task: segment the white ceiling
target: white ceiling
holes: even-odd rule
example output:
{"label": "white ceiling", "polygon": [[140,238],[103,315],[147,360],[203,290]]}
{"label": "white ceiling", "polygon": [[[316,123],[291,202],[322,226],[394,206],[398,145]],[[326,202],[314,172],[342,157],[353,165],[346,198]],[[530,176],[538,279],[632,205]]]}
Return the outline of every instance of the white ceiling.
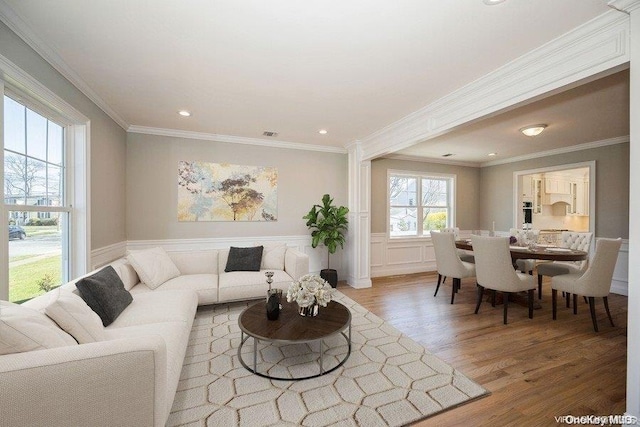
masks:
{"label": "white ceiling", "polygon": [[[48,58],[125,127],[132,125],[263,139],[263,131],[279,132],[275,140],[338,147],[363,138],[608,10],[605,0],[511,0],[489,7],[480,0],[350,0],[299,1],[291,0],[197,0],[169,1],[114,0],[104,1],[66,0],[0,0],[0,13],[11,27],[28,36]],[[615,77],[608,87],[571,96],[557,105],[530,106],[407,149],[402,154],[439,157],[446,152],[455,152],[457,161],[484,162],[488,151],[498,151],[502,157],[524,155],[530,141],[518,145],[511,131],[531,122],[549,122],[549,128],[537,142],[536,151],[560,143],[578,143],[628,134],[628,124],[616,123],[620,104],[628,104],[628,91]],[[593,130],[573,125],[565,111],[584,113],[587,124],[601,119],[603,126]],[[186,120],[175,113],[182,108],[194,112]],[[597,110],[593,106],[613,102],[617,105]],[[323,128],[330,132],[325,136],[316,133]]]}

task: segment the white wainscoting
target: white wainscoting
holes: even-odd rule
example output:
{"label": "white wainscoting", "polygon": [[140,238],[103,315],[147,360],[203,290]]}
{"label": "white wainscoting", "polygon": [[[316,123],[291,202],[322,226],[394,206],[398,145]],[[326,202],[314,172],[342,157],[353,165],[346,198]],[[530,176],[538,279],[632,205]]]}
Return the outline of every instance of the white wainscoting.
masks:
{"label": "white wainscoting", "polygon": [[[385,233],[371,233],[371,277],[389,276],[432,271],[436,271],[435,256],[430,238],[410,239],[388,239]],[[628,267],[629,259],[628,240],[623,240],[614,272],[612,282],[611,292],[622,295],[628,296]],[[467,238],[472,232],[461,230],[460,235]],[[508,236],[508,233],[496,231],[496,235]],[[487,230],[481,234],[488,235]]]}
{"label": "white wainscoting", "polygon": [[[311,247],[311,237],[307,235],[296,235],[294,236],[280,236],[233,238],[174,239],[152,240],[134,240],[115,244],[93,250],[91,254],[91,268],[95,269],[125,255],[127,250],[140,250],[159,246],[168,251],[181,251],[211,249],[223,249],[231,246],[244,247],[274,243],[285,243],[286,245],[309,255],[310,267],[310,273],[319,274],[320,270],[327,267],[327,252],[324,246]],[[339,250],[330,257],[330,267],[337,270],[339,279],[346,280],[347,274],[344,259],[344,251]]]}
{"label": "white wainscoting", "polygon": [[436,271],[435,255],[430,238],[412,239],[388,239],[385,233],[371,233],[371,277],[376,277],[408,274],[429,271]]}

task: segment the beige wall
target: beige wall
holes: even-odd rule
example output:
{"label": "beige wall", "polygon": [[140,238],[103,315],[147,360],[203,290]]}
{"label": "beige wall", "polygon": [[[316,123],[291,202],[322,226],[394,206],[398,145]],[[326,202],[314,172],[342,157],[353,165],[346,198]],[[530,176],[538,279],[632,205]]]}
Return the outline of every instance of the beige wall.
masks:
{"label": "beige wall", "polygon": [[514,204],[513,175],[515,171],[527,170],[590,161],[596,161],[595,237],[621,238],[627,239],[629,235],[629,143],[624,143],[586,150],[562,154],[495,166],[485,167],[480,170],[481,194],[478,211],[480,215],[480,228],[489,229],[493,220],[496,224],[496,230],[507,230],[513,226],[513,208]]}
{"label": "beige wall", "polygon": [[125,196],[126,132],[116,123],[34,51],[4,24],[0,21],[0,54],[15,64],[84,115],[90,119],[91,181],[91,249],[95,249],[126,240],[125,213]]}
{"label": "beige wall", "polygon": [[472,230],[479,227],[477,212],[477,207],[479,203],[480,183],[480,168],[401,160],[387,159],[376,159],[372,161],[371,176],[371,213],[372,233],[386,233],[387,227],[387,170],[415,171],[423,173],[439,173],[456,175],[456,226],[462,229]]}
{"label": "beige wall", "polygon": [[[127,138],[127,235],[129,240],[160,239],[180,239],[197,238],[305,235],[308,230],[302,217],[307,213],[313,204],[320,203],[323,194],[330,193],[337,205],[347,205],[347,154],[339,154],[265,147],[130,133]],[[278,168],[278,220],[274,222],[177,222],[177,167],[180,160],[247,165],[269,166]]]}

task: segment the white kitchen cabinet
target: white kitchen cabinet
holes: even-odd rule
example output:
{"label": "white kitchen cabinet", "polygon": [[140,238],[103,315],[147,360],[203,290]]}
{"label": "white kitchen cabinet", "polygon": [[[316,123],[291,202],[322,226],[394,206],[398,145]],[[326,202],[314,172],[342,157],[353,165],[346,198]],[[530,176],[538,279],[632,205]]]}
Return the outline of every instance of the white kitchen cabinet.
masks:
{"label": "white kitchen cabinet", "polygon": [[570,183],[571,195],[571,202],[567,209],[567,214],[572,215],[585,216],[589,214],[589,186],[588,181],[578,181]]}
{"label": "white kitchen cabinet", "polygon": [[543,194],[543,180],[539,178],[535,178],[532,180],[533,188],[533,214],[542,214]]}
{"label": "white kitchen cabinet", "polygon": [[533,201],[534,195],[534,186],[533,181],[534,181],[533,177],[529,175],[522,176],[523,183],[522,181],[522,197],[523,201]]}
{"label": "white kitchen cabinet", "polygon": [[545,177],[545,193],[550,194],[564,194],[566,195],[571,194],[571,182],[561,178],[557,177]]}

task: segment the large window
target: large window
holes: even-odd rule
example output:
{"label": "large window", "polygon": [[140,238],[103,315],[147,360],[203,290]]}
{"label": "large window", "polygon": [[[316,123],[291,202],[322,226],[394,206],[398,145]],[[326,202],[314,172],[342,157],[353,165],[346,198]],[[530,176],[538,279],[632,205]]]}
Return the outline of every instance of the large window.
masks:
{"label": "large window", "polygon": [[19,302],[33,297],[64,282],[69,279],[68,256],[68,220],[71,210],[66,195],[65,130],[63,126],[36,112],[14,99],[4,95],[4,206],[8,222],[8,260],[9,300]]}
{"label": "large window", "polygon": [[445,175],[418,174],[411,172],[390,172],[388,176],[389,226],[389,237],[421,236],[426,235],[432,230],[440,230],[454,225],[453,206],[455,182],[455,176]]}

